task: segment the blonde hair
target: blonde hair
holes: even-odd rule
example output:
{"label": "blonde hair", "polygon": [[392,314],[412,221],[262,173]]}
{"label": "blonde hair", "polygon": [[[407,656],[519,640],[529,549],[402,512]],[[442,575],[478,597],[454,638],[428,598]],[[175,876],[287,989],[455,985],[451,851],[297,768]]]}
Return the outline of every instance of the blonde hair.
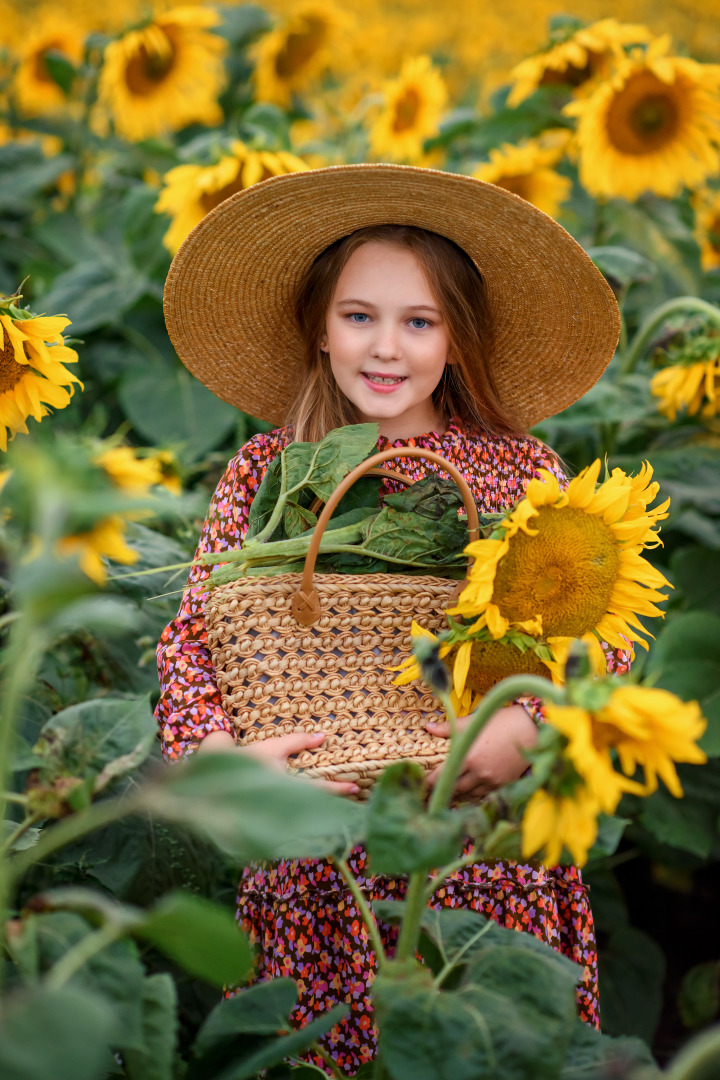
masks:
{"label": "blonde hair", "polygon": [[469,429],[495,435],[521,435],[524,431],[500,402],[486,357],[491,351],[492,329],[481,275],[468,255],[455,243],[436,233],[416,227],[387,224],[360,229],[333,243],[316,258],[301,282],[295,301],[295,318],[304,342],[305,362],[303,385],[292,406],[288,418],[297,441],[318,441],[334,428],[359,422],[356,408],[339,388],[332,373],[328,355],[320,347],[325,331],[327,314],[340,274],[353,253],[366,242],[385,243],[412,251],[421,267],[448,326],[452,364],[447,364],[433,395],[433,402],[445,421],[455,416]]}

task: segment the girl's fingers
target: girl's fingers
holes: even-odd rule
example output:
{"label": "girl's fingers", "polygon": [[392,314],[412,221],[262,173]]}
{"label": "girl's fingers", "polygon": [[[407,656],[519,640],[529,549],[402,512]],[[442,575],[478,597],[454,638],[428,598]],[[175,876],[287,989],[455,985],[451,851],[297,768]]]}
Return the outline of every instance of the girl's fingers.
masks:
{"label": "girl's fingers", "polygon": [[284,761],[291,755],[297,754],[304,750],[316,748],[322,743],[326,736],[324,732],[316,733],[297,732],[287,735],[279,736],[251,744],[246,749],[255,756],[265,758]]}
{"label": "girl's fingers", "polygon": [[455,794],[467,794],[471,792],[479,797],[484,796],[488,791],[487,785],[475,775],[468,771],[460,776],[455,786]]}
{"label": "girl's fingers", "polygon": [[345,796],[351,796],[359,794],[360,788],[354,783],[347,782],[327,781],[308,777],[306,782],[311,783],[333,794]]}
{"label": "girl's fingers", "polygon": [[429,722],[424,725],[430,734],[444,738],[449,738],[451,734],[450,725],[446,722]]}

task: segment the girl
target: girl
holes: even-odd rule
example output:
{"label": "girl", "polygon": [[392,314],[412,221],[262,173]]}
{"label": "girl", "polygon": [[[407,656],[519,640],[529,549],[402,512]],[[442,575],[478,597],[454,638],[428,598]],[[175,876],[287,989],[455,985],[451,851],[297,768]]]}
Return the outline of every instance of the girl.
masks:
{"label": "girl", "polygon": [[[592,386],[613,354],[619,322],[613,295],[584,252],[556,223],[514,195],[470,179],[429,170],[382,165],[341,167],[274,178],[229,199],[202,221],[176,257],[165,292],[169,332],[181,358],[213,391],[255,415],[281,422],[277,429],[251,439],[230,462],[212,501],[197,553],[224,550],[242,543],[252,500],[268,464],[291,440],[314,441],[343,424],[372,421],[379,425],[379,449],[411,445],[434,450],[461,469],[483,514],[513,503],[541,468],[562,478],[557,459],[526,428],[569,404]],[[325,1038],[324,1045],[344,1074],[351,1075],[372,1058],[375,1046],[370,997],[375,962],[361,918],[339,875],[325,861],[289,861],[247,868],[239,885],[238,920],[258,945],[258,978],[289,976],[297,981],[301,997],[292,1021],[299,1026],[340,1000],[351,1004],[351,1015]],[[506,926],[532,933],[580,964],[579,1012],[592,1025],[598,1022],[595,943],[588,899],[578,869],[496,862],[463,868],[437,891],[432,904],[476,909]],[[162,695],[156,714],[168,760],[199,750],[250,753],[282,769],[289,756],[321,743],[324,735],[292,734],[236,749],[233,725],[223,709],[207,647],[202,584],[209,570],[195,566],[179,614],[163,634],[158,653]],[[534,743],[540,703],[524,702],[500,710],[486,726],[468,754],[455,794],[474,800],[525,771],[522,749]],[[365,852],[355,849],[350,865],[369,901],[403,897],[405,881],[365,876]],[[433,465],[400,456],[391,466],[415,480],[427,475]],[[339,796],[354,793],[350,784],[330,783]],[[610,664],[625,666],[628,657],[608,652]],[[394,930],[382,926],[383,940],[392,946]]]}

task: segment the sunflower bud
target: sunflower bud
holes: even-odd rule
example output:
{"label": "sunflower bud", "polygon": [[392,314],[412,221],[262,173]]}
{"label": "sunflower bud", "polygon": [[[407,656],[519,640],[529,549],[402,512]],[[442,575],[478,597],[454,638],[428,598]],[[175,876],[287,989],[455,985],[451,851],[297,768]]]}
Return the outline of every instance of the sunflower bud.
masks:
{"label": "sunflower bud", "polygon": [[422,637],[413,638],[413,651],[420,665],[422,678],[434,691],[438,695],[447,694],[451,688],[451,676],[448,667],[440,658],[440,647],[439,642]]}
{"label": "sunflower bud", "polygon": [[565,682],[567,683],[572,680],[584,679],[592,675],[592,670],[589,649],[587,643],[579,639],[575,639],[572,643],[568,654],[565,666]]}

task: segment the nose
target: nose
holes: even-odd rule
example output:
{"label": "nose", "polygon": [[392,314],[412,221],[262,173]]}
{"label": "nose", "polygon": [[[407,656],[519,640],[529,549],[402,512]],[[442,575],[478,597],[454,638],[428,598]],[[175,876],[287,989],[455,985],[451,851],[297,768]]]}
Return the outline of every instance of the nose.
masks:
{"label": "nose", "polygon": [[393,325],[380,323],[377,327],[371,346],[371,356],[381,361],[392,361],[400,358],[401,350],[398,329]]}

